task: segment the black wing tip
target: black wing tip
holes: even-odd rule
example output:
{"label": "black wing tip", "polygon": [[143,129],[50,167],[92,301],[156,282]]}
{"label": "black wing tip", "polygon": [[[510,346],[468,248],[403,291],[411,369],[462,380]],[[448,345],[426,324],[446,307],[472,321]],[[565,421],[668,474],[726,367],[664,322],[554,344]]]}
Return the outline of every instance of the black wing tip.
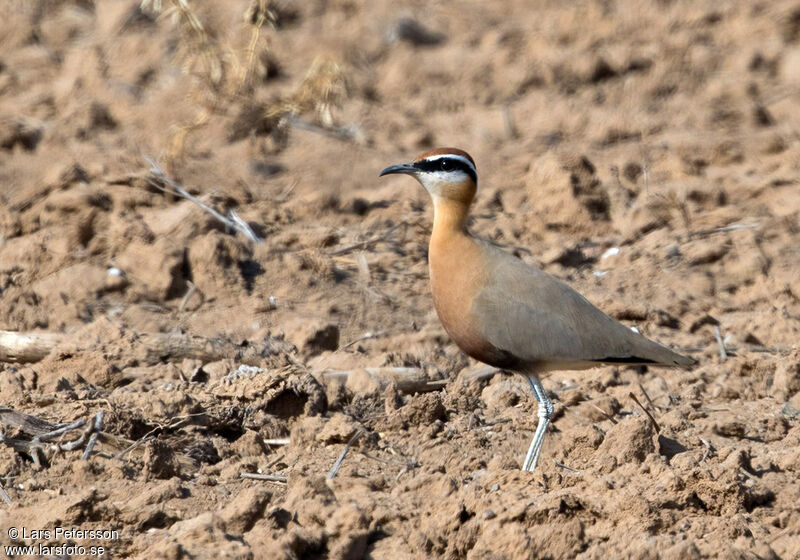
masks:
{"label": "black wing tip", "polygon": [[661,361],[635,356],[614,356],[593,360],[592,361],[599,363],[638,365],[655,365],[672,366],[686,368],[691,368],[698,365],[698,361],[688,356],[678,355],[678,357],[668,361]]}
{"label": "black wing tip", "polygon": [[600,363],[623,364],[655,364],[659,362],[649,359],[639,357],[635,356],[626,356],[624,357],[609,357],[593,360]]}
{"label": "black wing tip", "polygon": [[686,356],[681,355],[682,361],[677,360],[673,360],[673,363],[677,366],[687,369],[691,368],[698,365],[699,361],[693,358]]}

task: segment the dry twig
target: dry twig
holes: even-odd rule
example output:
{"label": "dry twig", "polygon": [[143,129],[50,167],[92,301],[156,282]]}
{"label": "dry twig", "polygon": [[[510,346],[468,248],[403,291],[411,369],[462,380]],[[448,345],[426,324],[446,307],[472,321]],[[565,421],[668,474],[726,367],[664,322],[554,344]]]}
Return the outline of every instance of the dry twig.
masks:
{"label": "dry twig", "polygon": [[243,472],[239,474],[241,478],[249,479],[272,482],[281,483],[287,483],[287,477],[282,475],[261,474],[257,473],[249,473]]}
{"label": "dry twig", "polygon": [[[272,355],[291,353],[295,347],[284,341],[270,338],[245,347],[232,341],[220,338],[211,339],[178,333],[136,333],[132,336],[136,346],[136,352],[141,354],[139,361],[144,364],[151,364],[186,359],[198,359],[204,361],[214,361],[227,358],[235,360],[240,363],[253,365]],[[44,359],[57,346],[69,340],[69,335],[57,333],[48,333],[0,331],[0,362],[34,362]]]}
{"label": "dry twig", "polygon": [[723,360],[727,359],[728,355],[725,346],[724,341],[721,334],[721,331],[718,325],[714,325],[714,331],[715,337],[718,344],[720,358]]}
{"label": "dry twig", "polygon": [[396,230],[401,227],[409,225],[408,221],[401,221],[382,232],[382,233],[364,241],[339,249],[328,254],[328,256],[339,256],[355,250],[365,249],[374,244],[385,240]]}
{"label": "dry twig", "polygon": [[587,403],[598,411],[606,418],[612,422],[613,424],[617,424],[618,422],[615,418],[601,408],[595,404],[590,402],[591,403]]}
{"label": "dry twig", "polygon": [[554,464],[559,467],[571,471],[578,473],[582,472],[578,469],[576,469],[565,464],[557,460],[554,460]]}
{"label": "dry twig", "polygon": [[99,411],[96,415],[92,427],[92,431],[82,457],[84,461],[88,460],[91,453],[96,443],[102,428],[102,424],[104,417],[104,411]]}
{"label": "dry twig", "polygon": [[[222,223],[228,228],[241,233],[252,242],[257,243],[264,242],[259,238],[248,224],[232,211],[229,214],[230,217],[226,217],[210,207],[184,189],[180,184],[169,178],[153,159],[146,157],[144,158],[151,167],[149,171],[156,178],[170,186],[177,195],[195,204],[216,219]],[[170,192],[158,182],[151,179],[148,183],[163,192],[167,193]]]}
{"label": "dry twig", "polygon": [[285,446],[290,444],[290,439],[286,438],[286,439],[281,438],[279,439],[264,439],[263,442],[265,445],[272,446]]}
{"label": "dry twig", "polygon": [[337,474],[345,457],[352,446],[362,434],[364,432],[359,429],[350,439],[341,453],[333,467],[328,474],[326,478],[330,480],[334,478]]}
{"label": "dry twig", "polygon": [[709,457],[713,455],[715,451],[712,444],[707,440],[701,438],[701,442],[703,443],[706,448],[703,457],[701,458],[701,462],[706,461]]}
{"label": "dry twig", "polygon": [[346,349],[362,341],[380,337],[386,334],[386,330],[381,330],[374,332],[366,332],[361,336],[338,348],[337,352]]}
{"label": "dry twig", "polygon": [[654,418],[648,410],[644,407],[633,393],[629,391],[629,397],[642,409],[653,425],[656,431],[656,433],[660,433],[660,427]]}
{"label": "dry twig", "polygon": [[6,504],[10,506],[14,504],[11,498],[7,492],[3,487],[1,483],[0,486],[0,497],[4,500]]}

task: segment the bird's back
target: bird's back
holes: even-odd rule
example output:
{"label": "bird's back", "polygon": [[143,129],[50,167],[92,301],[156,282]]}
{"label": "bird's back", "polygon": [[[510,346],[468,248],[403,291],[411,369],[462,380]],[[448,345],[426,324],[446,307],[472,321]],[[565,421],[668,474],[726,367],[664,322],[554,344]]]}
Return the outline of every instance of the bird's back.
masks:
{"label": "bird's back", "polygon": [[472,300],[470,314],[478,324],[478,330],[487,343],[518,362],[516,368],[538,373],[556,369],[582,369],[607,363],[646,364],[687,367],[695,361],[676,353],[662,345],[649,340],[605,314],[573,289],[546,273],[487,243],[475,240],[484,256],[487,273],[481,287]]}

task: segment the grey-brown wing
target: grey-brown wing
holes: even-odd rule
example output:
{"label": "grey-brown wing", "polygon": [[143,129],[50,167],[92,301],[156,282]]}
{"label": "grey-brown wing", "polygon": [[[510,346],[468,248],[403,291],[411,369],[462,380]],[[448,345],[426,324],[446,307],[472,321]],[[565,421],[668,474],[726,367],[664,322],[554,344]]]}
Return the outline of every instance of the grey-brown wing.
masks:
{"label": "grey-brown wing", "polygon": [[643,337],[602,312],[577,292],[553,277],[507,254],[498,252],[492,260],[492,267],[487,284],[473,302],[473,310],[480,319],[480,331],[496,348],[510,353],[521,361],[548,369],[563,364],[566,369],[570,367],[588,367],[600,363],[646,363],[689,366],[693,361]]}

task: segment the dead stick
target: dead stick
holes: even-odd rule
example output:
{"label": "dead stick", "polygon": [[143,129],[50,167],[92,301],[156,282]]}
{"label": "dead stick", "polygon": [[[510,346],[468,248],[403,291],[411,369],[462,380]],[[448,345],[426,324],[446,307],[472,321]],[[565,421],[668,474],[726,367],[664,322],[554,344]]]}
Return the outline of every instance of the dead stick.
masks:
{"label": "dead stick", "polygon": [[[227,218],[201,201],[189,193],[179,184],[167,176],[163,170],[157,165],[153,159],[145,157],[146,162],[151,165],[150,173],[160,179],[171,187],[177,195],[188,200],[196,205],[229,228],[241,233],[251,241],[257,243],[264,242],[255,233],[249,225],[236,215],[232,218]],[[148,180],[149,184],[165,193],[169,192],[162,185],[152,180]]]}
{"label": "dead stick", "polygon": [[284,446],[290,444],[290,439],[286,438],[279,438],[277,439],[264,439],[263,442],[265,445],[272,446]]}
{"label": "dead stick", "polygon": [[656,433],[660,433],[660,427],[654,418],[648,410],[644,407],[633,393],[629,391],[629,396],[644,412],[650,420],[655,428]]}
{"label": "dead stick", "polygon": [[101,410],[96,414],[93,425],[93,430],[90,436],[85,450],[82,456],[82,460],[87,461],[96,443],[102,428],[102,424],[104,416],[104,412]]}
{"label": "dead stick", "polygon": [[612,422],[613,424],[617,424],[618,423],[616,419],[597,405],[593,403],[589,403],[590,405],[598,411],[606,418]]}
{"label": "dead stick", "polygon": [[286,483],[287,481],[287,477],[280,475],[261,474],[255,473],[246,473],[244,472],[239,474],[241,478],[257,480],[273,482]]}
{"label": "dead stick", "polygon": [[86,421],[83,419],[72,424],[61,426],[15,410],[8,407],[0,407],[0,424],[18,428],[23,432],[30,435],[37,436],[46,435],[54,431],[61,433],[61,429],[66,427],[67,429],[76,424],[79,426]]}
{"label": "dead stick", "polygon": [[332,257],[342,255],[354,250],[365,249],[371,245],[385,240],[397,229],[402,226],[407,226],[409,222],[401,221],[383,232],[383,233],[366,240],[334,251],[328,254]]}
{"label": "dead stick", "polygon": [[5,501],[7,505],[11,506],[13,503],[11,498],[7,492],[3,487],[1,483],[0,484],[0,497]]}
{"label": "dead stick", "polygon": [[725,360],[727,357],[727,353],[723,339],[721,333],[719,326],[714,326],[714,332],[716,340],[718,344],[719,350],[720,359]]}
{"label": "dead stick", "polygon": [[362,434],[362,430],[359,429],[351,438],[346,445],[333,467],[328,474],[326,478],[330,480],[334,478],[337,474],[340,468],[343,461],[349,450],[355,442]]}
{"label": "dead stick", "polygon": [[559,467],[568,470],[575,472],[581,472],[580,470],[576,469],[565,464],[557,460],[554,460],[554,464]]}
{"label": "dead stick", "polygon": [[348,348],[360,342],[370,339],[377,338],[386,334],[386,331],[382,330],[374,332],[366,332],[361,336],[338,348],[337,351],[340,351]]}
{"label": "dead stick", "polygon": [[712,454],[714,451],[712,444],[707,440],[701,438],[700,440],[704,445],[706,449],[702,458],[701,461],[702,462],[706,461]]}
{"label": "dead stick", "polygon": [[6,331],[0,331],[0,362],[8,362],[23,363],[39,361],[50,353],[63,339],[63,335],[55,333],[29,333]]}
{"label": "dead stick", "polygon": [[[272,355],[290,353],[294,351],[293,345],[282,340],[270,338],[243,346],[222,338],[207,338],[183,334],[141,333],[134,336],[134,351],[145,365],[185,359],[198,359],[204,361],[215,361],[226,358],[233,359],[240,363],[255,365],[262,359]],[[0,362],[15,362],[19,363],[36,362],[45,358],[61,343],[68,341],[68,335],[57,333],[18,332],[0,331]],[[78,350],[83,350],[78,343]]]}
{"label": "dead stick", "polygon": [[63,434],[74,429],[81,427],[86,422],[83,418],[76,421],[61,427],[55,430],[46,433],[40,434],[34,437],[34,441],[47,441]]}
{"label": "dead stick", "polygon": [[640,382],[638,385],[648,404],[653,410],[658,410],[658,406],[657,408]]}

